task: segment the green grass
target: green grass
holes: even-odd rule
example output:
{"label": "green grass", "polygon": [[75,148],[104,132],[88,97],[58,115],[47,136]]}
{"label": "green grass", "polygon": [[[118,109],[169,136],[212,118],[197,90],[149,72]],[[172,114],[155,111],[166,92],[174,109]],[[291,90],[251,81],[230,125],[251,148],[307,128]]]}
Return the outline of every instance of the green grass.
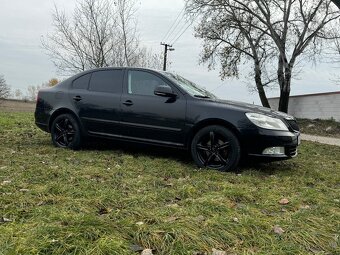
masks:
{"label": "green grass", "polygon": [[331,137],[340,138],[340,123],[334,120],[322,120],[318,119],[314,120],[304,119],[298,119],[298,122],[301,129],[301,132],[308,134],[314,135]]}
{"label": "green grass", "polygon": [[[127,145],[121,147],[107,143],[102,146],[90,144],[82,151],[73,151],[54,148],[51,144],[49,135],[37,129],[30,114],[0,112],[0,222],[3,216],[12,222],[0,223],[0,254],[139,254],[131,250],[132,244],[154,249],[154,254],[210,254],[213,248],[226,251],[231,254],[340,254],[340,148],[309,143],[302,144],[299,157],[293,160],[242,168],[240,173],[225,173],[197,169],[188,156],[172,150],[146,148]],[[281,235],[275,234],[272,228],[277,225],[286,231]],[[290,203],[286,206],[278,204],[281,198],[288,198]]]}

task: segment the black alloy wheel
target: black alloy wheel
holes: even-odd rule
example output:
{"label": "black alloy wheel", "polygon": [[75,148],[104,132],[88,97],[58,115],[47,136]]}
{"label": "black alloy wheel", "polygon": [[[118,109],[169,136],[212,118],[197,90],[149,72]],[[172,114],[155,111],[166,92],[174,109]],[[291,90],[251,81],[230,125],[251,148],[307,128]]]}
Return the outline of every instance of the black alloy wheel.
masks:
{"label": "black alloy wheel", "polygon": [[79,126],[77,122],[73,116],[69,114],[62,114],[55,119],[52,124],[51,132],[52,140],[55,146],[57,147],[64,148],[77,149],[80,147],[81,137]]}
{"label": "black alloy wheel", "polygon": [[191,152],[193,159],[198,166],[202,168],[209,168],[221,171],[229,171],[234,170],[237,166],[239,162],[241,153],[240,146],[239,142],[237,138],[232,132],[225,128],[221,126],[208,126],[199,131],[195,136],[192,142],[191,147]]}

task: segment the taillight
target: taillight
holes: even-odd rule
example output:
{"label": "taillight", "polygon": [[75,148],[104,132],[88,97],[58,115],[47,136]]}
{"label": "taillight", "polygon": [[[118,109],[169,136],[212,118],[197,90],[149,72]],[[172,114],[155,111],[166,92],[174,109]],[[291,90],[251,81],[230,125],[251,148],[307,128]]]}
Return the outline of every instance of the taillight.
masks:
{"label": "taillight", "polygon": [[39,96],[40,92],[39,90],[36,96],[36,102],[40,101],[39,100]]}

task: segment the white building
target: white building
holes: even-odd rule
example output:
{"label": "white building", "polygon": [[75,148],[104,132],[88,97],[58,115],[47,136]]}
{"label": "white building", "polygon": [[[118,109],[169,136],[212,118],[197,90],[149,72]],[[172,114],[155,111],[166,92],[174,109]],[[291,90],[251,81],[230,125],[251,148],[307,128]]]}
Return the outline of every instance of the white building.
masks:
{"label": "white building", "polygon": [[[290,96],[289,107],[289,114],[290,114],[298,118],[315,119],[330,119],[332,118],[340,122],[340,91],[334,92],[313,94],[309,94],[294,96]],[[269,102],[272,108],[276,110],[278,109],[279,102],[279,98],[269,98]]]}

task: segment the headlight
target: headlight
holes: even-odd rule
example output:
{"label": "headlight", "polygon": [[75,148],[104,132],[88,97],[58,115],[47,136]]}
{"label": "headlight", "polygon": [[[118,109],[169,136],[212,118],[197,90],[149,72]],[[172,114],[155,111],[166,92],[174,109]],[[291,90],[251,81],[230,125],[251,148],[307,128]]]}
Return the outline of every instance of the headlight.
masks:
{"label": "headlight", "polygon": [[257,126],[265,129],[278,130],[285,131],[289,131],[288,128],[283,121],[277,118],[273,118],[262,114],[254,113],[246,113],[247,118],[253,123]]}

